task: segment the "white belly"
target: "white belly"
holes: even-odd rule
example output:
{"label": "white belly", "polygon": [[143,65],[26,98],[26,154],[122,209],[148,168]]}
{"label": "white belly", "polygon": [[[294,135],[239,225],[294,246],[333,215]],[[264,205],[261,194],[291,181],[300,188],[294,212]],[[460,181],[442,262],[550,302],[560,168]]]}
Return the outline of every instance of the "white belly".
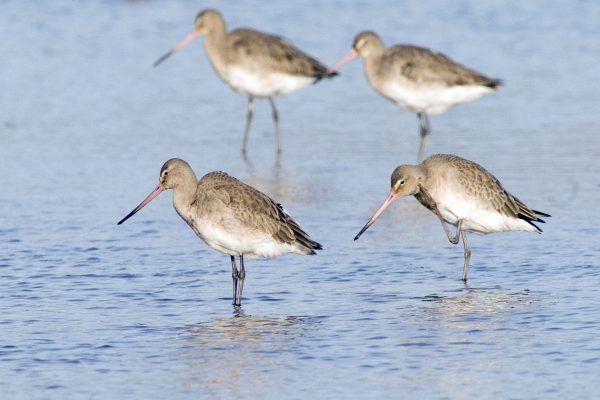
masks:
{"label": "white belly", "polygon": [[469,197],[449,193],[444,196],[444,201],[438,201],[438,207],[442,216],[446,222],[456,226],[459,220],[463,220],[462,229],[484,234],[496,232],[515,231],[537,231],[534,226],[521,219],[504,215],[490,207],[486,207],[484,202],[476,201]]}
{"label": "white belly", "polygon": [[212,248],[219,251],[227,254],[236,256],[243,255],[248,258],[268,258],[273,257],[287,253],[292,253],[305,254],[292,245],[278,242],[271,237],[273,236],[257,231],[253,231],[241,228],[236,228],[230,231],[219,225],[210,223],[204,223],[193,226],[192,227],[196,234]]}
{"label": "white belly", "polygon": [[223,80],[235,90],[247,96],[267,97],[283,95],[299,89],[313,82],[315,78],[288,74],[277,72],[259,71],[255,71],[237,67],[229,67],[220,73]]}
{"label": "white belly", "polygon": [[494,90],[488,87],[475,85],[446,87],[442,86],[426,86],[412,83],[412,84],[387,83],[376,88],[381,94],[399,105],[414,112],[423,112],[427,114],[435,114],[443,112],[453,105],[474,100]]}

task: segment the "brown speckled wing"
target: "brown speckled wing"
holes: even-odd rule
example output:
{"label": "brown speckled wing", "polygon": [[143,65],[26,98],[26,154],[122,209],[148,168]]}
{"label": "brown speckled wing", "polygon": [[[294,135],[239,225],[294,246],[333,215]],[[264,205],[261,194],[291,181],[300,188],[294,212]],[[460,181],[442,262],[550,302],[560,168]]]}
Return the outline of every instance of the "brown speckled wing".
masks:
{"label": "brown speckled wing", "polygon": [[314,58],[303,52],[284,39],[280,37],[248,29],[239,29],[232,32],[228,35],[228,44],[231,48],[238,59],[243,59],[247,65],[251,65],[255,63],[263,66],[268,65],[272,71],[307,77],[312,77],[319,79],[331,75],[326,66]]}
{"label": "brown speckled wing", "polygon": [[443,54],[421,47],[406,45],[400,45],[387,49],[380,67],[384,71],[388,69],[393,70],[395,74],[400,74],[410,80],[421,83],[429,83],[433,85],[458,86],[463,85],[479,85],[494,88],[500,84],[500,80],[489,78],[460,64],[455,62]]}
{"label": "brown speckled wing", "polygon": [[241,224],[253,230],[259,230],[269,234],[279,242],[291,244],[297,243],[305,247],[309,250],[320,249],[320,245],[312,240],[288,214],[284,211],[282,207],[265,194],[229,175],[223,172],[211,172],[203,177],[199,182],[196,196],[200,201],[205,200],[211,202],[216,202],[213,207],[227,207]]}
{"label": "brown speckled wing", "polygon": [[504,189],[498,179],[477,163],[464,159],[455,156],[445,155],[447,159],[451,160],[452,164],[457,170],[459,182],[469,193],[475,196],[490,207],[504,215],[525,220],[535,227],[539,230],[541,230],[531,222],[545,222],[538,217],[550,215],[535,211],[531,209],[517,198]]}

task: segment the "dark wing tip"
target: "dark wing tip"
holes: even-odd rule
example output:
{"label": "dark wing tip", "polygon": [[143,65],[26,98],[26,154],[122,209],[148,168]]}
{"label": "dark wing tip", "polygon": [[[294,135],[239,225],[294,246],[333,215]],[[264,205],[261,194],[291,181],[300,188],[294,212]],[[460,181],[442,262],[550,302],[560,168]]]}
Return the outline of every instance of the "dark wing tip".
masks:
{"label": "dark wing tip", "polygon": [[495,89],[499,87],[504,85],[504,84],[503,80],[499,79],[490,79],[488,83],[485,85],[491,88]]}
{"label": "dark wing tip", "polygon": [[534,210],[532,210],[534,213],[540,216],[545,217],[551,217],[551,215],[540,211]]}
{"label": "dark wing tip", "polygon": [[[531,225],[536,228],[536,229],[540,234],[543,230],[533,222],[541,223],[545,223],[546,222],[542,219],[538,217],[533,217],[529,215],[525,215],[521,213],[518,213],[517,216],[518,218],[523,220],[530,224]],[[533,211],[537,214],[545,216],[550,216],[547,214],[543,213],[539,213],[533,210],[531,211]]]}
{"label": "dark wing tip", "polygon": [[320,73],[316,74],[315,77],[315,81],[312,83],[315,84],[319,82],[323,79],[325,78],[330,79],[334,77],[339,75],[340,74],[336,71],[331,71],[327,70],[327,71]]}
{"label": "dark wing tip", "polygon": [[311,242],[312,248],[307,249],[310,250],[305,254],[310,255],[317,255],[317,252],[314,250],[321,250],[323,249],[321,245],[319,243],[315,242],[313,242],[312,244]]}

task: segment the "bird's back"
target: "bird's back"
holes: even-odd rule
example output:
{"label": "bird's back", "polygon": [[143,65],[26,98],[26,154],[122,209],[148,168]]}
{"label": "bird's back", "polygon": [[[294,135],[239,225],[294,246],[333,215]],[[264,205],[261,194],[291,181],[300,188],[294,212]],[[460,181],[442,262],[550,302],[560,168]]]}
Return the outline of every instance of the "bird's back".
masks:
{"label": "bird's back", "polygon": [[409,45],[397,45],[386,50],[382,58],[381,68],[386,70],[393,74],[400,75],[411,81],[418,82],[424,85],[440,85],[448,87],[474,85],[495,88],[500,84],[500,80],[489,78],[465,66],[454,61],[442,53],[433,51],[429,49],[421,47]]}
{"label": "bird's back", "polygon": [[227,34],[228,62],[248,66],[248,68],[258,68],[271,72],[318,79],[332,75],[326,66],[316,59],[300,50],[283,38],[254,30],[241,28]]}

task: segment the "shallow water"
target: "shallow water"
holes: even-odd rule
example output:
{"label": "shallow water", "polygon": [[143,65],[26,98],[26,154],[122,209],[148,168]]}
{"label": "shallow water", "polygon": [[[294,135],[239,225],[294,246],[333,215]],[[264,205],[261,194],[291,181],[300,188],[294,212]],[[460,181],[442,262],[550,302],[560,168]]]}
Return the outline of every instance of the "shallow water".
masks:
{"label": "shallow water", "polygon": [[[468,286],[462,285],[462,246],[450,246],[438,221],[412,198],[397,202],[357,243],[351,240],[388,193],[390,173],[397,164],[415,161],[418,142],[416,117],[381,98],[366,84],[359,61],[345,67],[340,77],[277,100],[282,122],[283,155],[276,163],[268,102],[257,101],[247,163],[239,155],[246,102],[215,77],[198,41],[154,70],[151,63],[188,32],[200,5],[188,2],[115,1],[105,2],[2,2],[0,16],[3,59],[0,65],[0,150],[4,189],[0,197],[0,396],[12,399],[57,398],[439,398],[596,398],[600,396],[599,214],[594,206],[600,197],[600,154],[597,65],[600,60],[600,5],[594,2],[418,1],[346,2],[332,1],[272,4],[268,2],[207,2],[223,12],[230,27],[249,26],[281,34],[330,65],[348,52],[353,36],[363,28],[378,31],[387,43],[407,42],[432,47],[507,84],[497,93],[431,118],[433,132],[427,151],[455,153],[485,165],[513,193],[533,207],[552,214],[541,235],[519,233],[469,237],[473,254]],[[232,308],[229,259],[200,242],[173,210],[168,192],[120,227],[116,223],[155,187],[162,162],[175,156],[188,160],[198,174],[221,168],[278,199],[325,250],[314,257],[285,256],[276,260],[249,260],[242,310]]]}

